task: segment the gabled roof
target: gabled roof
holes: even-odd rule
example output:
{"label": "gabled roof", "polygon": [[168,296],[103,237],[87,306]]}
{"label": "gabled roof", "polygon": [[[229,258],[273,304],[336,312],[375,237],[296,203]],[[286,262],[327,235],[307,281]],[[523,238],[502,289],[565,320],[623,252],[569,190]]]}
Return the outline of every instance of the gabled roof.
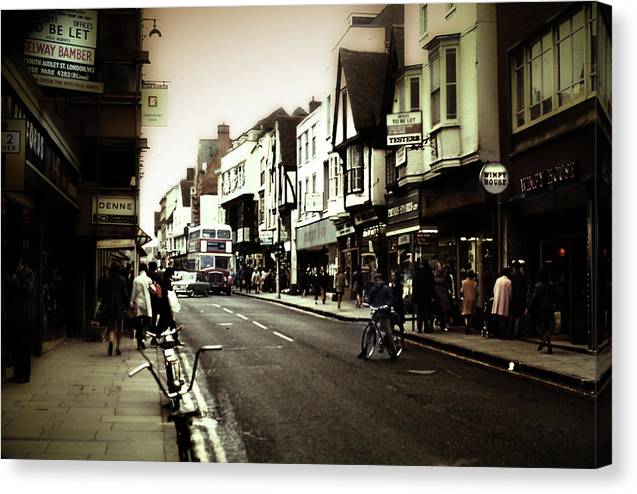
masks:
{"label": "gabled roof", "polygon": [[258,121],[252,128],[252,130],[263,130],[267,131],[273,129],[276,118],[282,116],[289,117],[288,113],[281,107],[280,107],[266,117]]}
{"label": "gabled roof", "polygon": [[348,96],[351,107],[355,125],[358,131],[375,127],[382,123],[383,117],[383,101],[387,60],[387,55],[383,53],[365,52],[354,51],[342,48],[339,51],[339,65],[343,70],[346,81],[340,81],[338,91],[346,83]]}
{"label": "gabled roof", "polygon": [[281,154],[280,161],[286,167],[296,166],[296,126],[308,115],[304,111],[305,115],[286,117],[279,117],[277,121],[279,132]]}

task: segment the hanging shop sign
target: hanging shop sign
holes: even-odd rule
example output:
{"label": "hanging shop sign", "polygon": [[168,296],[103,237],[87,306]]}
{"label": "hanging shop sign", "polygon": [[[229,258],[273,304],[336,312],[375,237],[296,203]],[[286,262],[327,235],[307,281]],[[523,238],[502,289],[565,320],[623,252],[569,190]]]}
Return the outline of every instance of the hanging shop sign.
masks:
{"label": "hanging shop sign", "polygon": [[343,223],[337,224],[335,225],[336,231],[336,237],[341,237],[349,235],[354,233],[355,231],[354,227],[352,226],[351,222],[348,221]]}
{"label": "hanging shop sign", "polygon": [[273,245],[273,241],[274,233],[272,230],[260,230],[259,233],[259,241],[261,245],[265,246],[269,246]]}
{"label": "hanging shop sign", "polygon": [[95,51],[96,53],[98,15],[96,10],[52,10],[50,11],[34,11],[31,28],[24,41],[23,51],[25,64],[39,85],[86,92],[103,93],[103,83],[97,82],[95,63]]}
{"label": "hanging shop sign", "polygon": [[387,135],[387,145],[392,146],[401,146],[407,144],[418,144],[422,142],[422,114],[419,112],[406,112],[386,115]]}
{"label": "hanging shop sign", "polygon": [[487,163],[482,168],[479,175],[481,184],[488,193],[493,194],[500,194],[508,187],[509,179],[509,174],[507,169],[503,164],[497,163]]}
{"label": "hanging shop sign", "polygon": [[166,82],[143,81],[142,86],[142,126],[155,127],[166,127],[168,123],[167,108],[168,110],[168,86]]}
{"label": "hanging shop sign", "polygon": [[396,155],[395,153],[396,158],[395,163],[396,166],[400,166],[406,163],[407,161],[407,149],[404,145],[396,150]]}
{"label": "hanging shop sign", "polygon": [[112,224],[129,225],[136,224],[137,218],[135,198],[130,196],[93,196],[92,217],[93,223],[102,224]]}
{"label": "hanging shop sign", "polygon": [[576,161],[568,161],[537,172],[531,175],[524,177],[519,180],[521,192],[525,193],[537,191],[550,186],[560,184],[576,178],[577,174]]}
{"label": "hanging shop sign", "polygon": [[362,224],[378,220],[376,212],[372,209],[368,210],[368,211],[356,214],[354,217],[354,224],[358,226]]}

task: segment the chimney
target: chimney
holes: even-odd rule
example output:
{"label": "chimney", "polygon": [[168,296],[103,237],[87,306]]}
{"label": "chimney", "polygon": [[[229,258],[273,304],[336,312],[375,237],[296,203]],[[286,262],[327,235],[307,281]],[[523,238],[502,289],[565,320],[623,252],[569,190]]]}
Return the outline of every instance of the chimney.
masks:
{"label": "chimney", "polygon": [[195,171],[194,168],[187,168],[186,180],[192,181],[194,178],[195,173],[193,172]]}
{"label": "chimney", "polygon": [[311,113],[318,108],[321,104],[321,102],[319,101],[315,101],[314,97],[312,97],[312,99],[309,103],[309,113]]}
{"label": "chimney", "polygon": [[227,138],[229,138],[229,125],[225,124],[219,124],[218,127],[218,139]]}

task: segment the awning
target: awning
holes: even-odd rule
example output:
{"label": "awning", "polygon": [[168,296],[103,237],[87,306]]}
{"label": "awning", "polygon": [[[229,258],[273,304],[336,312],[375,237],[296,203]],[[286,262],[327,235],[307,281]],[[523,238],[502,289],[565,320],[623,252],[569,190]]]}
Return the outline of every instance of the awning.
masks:
{"label": "awning", "polygon": [[420,222],[419,218],[412,218],[414,219],[393,224],[387,225],[386,236],[394,236],[408,233],[420,230]]}

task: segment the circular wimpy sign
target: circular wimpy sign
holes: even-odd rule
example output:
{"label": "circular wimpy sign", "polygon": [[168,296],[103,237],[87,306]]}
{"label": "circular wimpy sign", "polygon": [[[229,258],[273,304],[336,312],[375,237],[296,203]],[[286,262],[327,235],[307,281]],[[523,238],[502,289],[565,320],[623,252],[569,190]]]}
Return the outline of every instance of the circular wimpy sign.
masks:
{"label": "circular wimpy sign", "polygon": [[502,163],[487,163],[482,168],[480,172],[480,181],[485,190],[489,193],[494,194],[500,194],[507,188],[509,181],[509,176],[507,168]]}

